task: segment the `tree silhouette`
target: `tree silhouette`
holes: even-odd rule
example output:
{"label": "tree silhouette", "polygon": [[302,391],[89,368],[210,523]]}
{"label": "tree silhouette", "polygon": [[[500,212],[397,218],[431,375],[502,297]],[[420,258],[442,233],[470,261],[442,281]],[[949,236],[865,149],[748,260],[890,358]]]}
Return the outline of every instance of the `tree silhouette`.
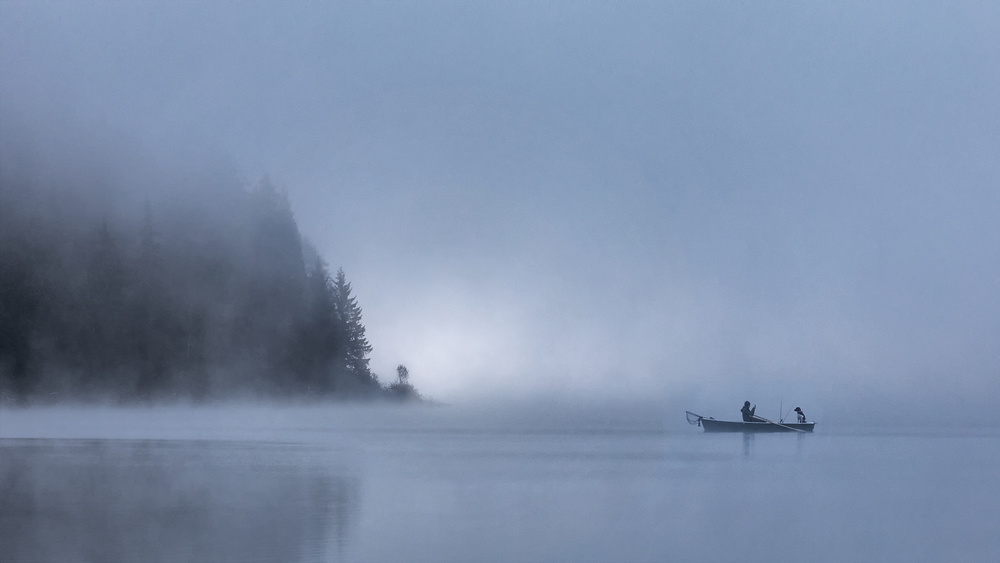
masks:
{"label": "tree silhouette", "polygon": [[409,383],[409,370],[405,365],[399,364],[396,369],[397,375],[397,381],[393,383],[388,387],[387,392],[390,397],[400,400],[419,399],[420,395],[416,391],[412,384]]}
{"label": "tree silhouette", "polygon": [[[92,187],[109,179],[80,177],[50,191],[32,180],[27,168],[14,190],[0,192],[0,346],[0,399],[85,399],[152,400],[168,397],[210,399],[231,396],[344,396],[363,397],[415,395],[404,366],[397,370],[399,381],[382,390],[369,365],[372,347],[367,338],[361,309],[342,268],[333,276],[318,254],[305,263],[302,240],[287,197],[265,175],[249,192],[240,182],[190,187],[199,198],[122,202],[88,199]],[[0,160],[0,179],[11,177]]]}
{"label": "tree silhouette", "polygon": [[369,355],[373,348],[369,343],[365,335],[365,328],[362,322],[362,311],[352,293],[351,285],[346,279],[344,271],[340,267],[333,282],[333,298],[340,330],[344,345],[344,366],[348,381],[364,387],[370,387],[375,384],[369,368]]}
{"label": "tree silhouette", "polygon": [[345,356],[344,338],[339,323],[331,278],[325,263],[318,255],[307,275],[307,306],[298,329],[291,361],[294,370],[298,375],[298,380],[308,394],[327,395],[336,388],[337,379],[343,371],[336,368]]}

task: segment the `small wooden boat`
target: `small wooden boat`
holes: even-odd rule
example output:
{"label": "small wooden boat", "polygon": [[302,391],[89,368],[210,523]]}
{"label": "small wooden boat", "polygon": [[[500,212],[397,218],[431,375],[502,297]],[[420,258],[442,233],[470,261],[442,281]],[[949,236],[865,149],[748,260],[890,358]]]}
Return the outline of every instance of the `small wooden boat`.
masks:
{"label": "small wooden boat", "polygon": [[703,427],[705,432],[743,432],[747,433],[794,432],[798,433],[813,432],[816,422],[795,423],[775,422],[762,418],[760,422],[723,421],[708,417],[703,417],[686,410],[687,422]]}

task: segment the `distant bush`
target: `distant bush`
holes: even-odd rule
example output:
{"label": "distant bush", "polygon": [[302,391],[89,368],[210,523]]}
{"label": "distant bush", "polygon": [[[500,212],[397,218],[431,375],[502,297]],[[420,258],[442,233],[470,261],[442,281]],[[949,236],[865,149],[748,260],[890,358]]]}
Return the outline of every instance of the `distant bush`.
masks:
{"label": "distant bush", "polygon": [[389,385],[386,389],[386,393],[389,398],[402,401],[405,400],[422,400],[422,396],[417,392],[413,385],[409,383],[409,372],[407,367],[401,364],[397,368],[397,381]]}

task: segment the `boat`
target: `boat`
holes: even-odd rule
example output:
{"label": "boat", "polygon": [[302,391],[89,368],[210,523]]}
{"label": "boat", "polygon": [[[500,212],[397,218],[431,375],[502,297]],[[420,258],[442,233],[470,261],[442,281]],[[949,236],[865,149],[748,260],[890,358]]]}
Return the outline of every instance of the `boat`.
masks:
{"label": "boat", "polygon": [[733,432],[756,433],[789,432],[802,433],[814,431],[815,422],[794,423],[790,422],[774,422],[763,418],[758,422],[727,421],[717,420],[711,417],[704,417],[686,410],[687,422],[703,427],[705,432]]}

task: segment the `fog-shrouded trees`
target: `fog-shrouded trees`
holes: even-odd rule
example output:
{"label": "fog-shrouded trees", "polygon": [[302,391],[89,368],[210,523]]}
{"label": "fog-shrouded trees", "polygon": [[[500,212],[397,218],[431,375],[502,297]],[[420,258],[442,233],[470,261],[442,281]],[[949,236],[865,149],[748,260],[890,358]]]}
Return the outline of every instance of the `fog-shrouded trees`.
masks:
{"label": "fog-shrouded trees", "polygon": [[333,277],[321,257],[304,258],[304,245],[286,195],[265,176],[250,191],[233,181],[204,187],[202,200],[148,198],[133,205],[91,206],[87,212],[66,213],[72,198],[86,198],[91,181],[80,180],[81,188],[34,181],[21,167],[14,175],[6,162],[0,162],[0,339],[0,396],[24,401],[103,398],[153,400],[174,398],[271,397],[377,397],[387,394],[368,367],[373,346],[366,339],[361,309],[342,268]]}
{"label": "fog-shrouded trees", "polygon": [[361,310],[342,269],[338,270],[336,277],[332,280],[325,263],[318,256],[307,274],[307,308],[297,335],[293,370],[299,375],[308,393],[333,394],[345,396],[369,395],[380,390],[376,377],[369,370],[369,355],[373,348],[366,339]]}
{"label": "fog-shrouded trees", "polygon": [[362,311],[352,293],[351,283],[347,282],[343,269],[339,269],[333,282],[332,292],[338,326],[343,339],[344,355],[344,366],[347,384],[359,386],[363,388],[372,384],[373,377],[369,369],[369,354],[373,350],[365,335],[365,328],[362,322]]}

